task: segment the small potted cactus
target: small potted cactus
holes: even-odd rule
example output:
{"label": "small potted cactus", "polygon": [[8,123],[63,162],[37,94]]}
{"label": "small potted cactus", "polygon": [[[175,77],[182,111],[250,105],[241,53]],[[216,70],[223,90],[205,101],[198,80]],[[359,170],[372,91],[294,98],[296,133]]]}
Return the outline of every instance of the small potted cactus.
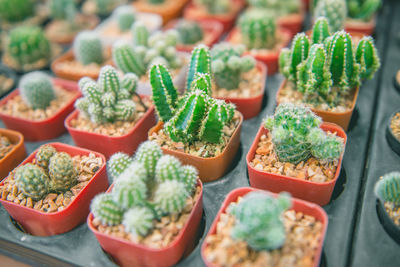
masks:
{"label": "small potted cactus", "polygon": [[279,105],[273,116],[269,116],[261,126],[249,151],[246,158],[250,183],[252,187],[269,190],[273,192],[287,191],[296,197],[322,205],[328,204],[330,200],[335,184],[340,174],[342,158],[347,137],[344,131],[339,126],[329,123],[321,123],[321,118],[315,115],[309,108],[288,103]]}
{"label": "small potted cactus", "polygon": [[108,157],[119,151],[129,153],[135,151],[139,143],[147,139],[147,131],[155,124],[154,107],[150,105],[148,98],[140,96],[136,93],[138,78],[134,73],[128,73],[120,78],[117,73],[115,68],[109,65],[102,67],[97,82],[87,77],[82,78],[79,82],[79,87],[83,94],[83,97],[77,100],[75,104],[76,109],[65,121],[65,125],[76,145],[97,151]]}
{"label": "small potted cactus", "polygon": [[104,18],[111,14],[118,6],[125,4],[129,1],[127,0],[85,0],[83,4],[82,5],[82,12],[87,15],[97,15],[101,17],[102,18]]}
{"label": "small potted cactus", "polygon": [[28,233],[38,236],[47,236],[60,234],[69,231],[84,221],[89,213],[90,200],[96,195],[106,190],[108,186],[104,156],[95,152],[59,143],[52,143],[41,146],[34,152],[15,169],[0,184],[1,203],[7,211]]}
{"label": "small potted cactus", "polygon": [[245,5],[245,0],[192,0],[186,7],[184,11],[184,18],[193,20],[202,21],[217,21],[223,24],[223,32],[229,31],[233,26],[237,16],[241,11]]}
{"label": "small potted cactus", "polygon": [[207,267],[222,266],[309,266],[315,267],[319,266],[325,236],[328,224],[328,217],[325,211],[319,206],[296,198],[292,198],[286,193],[274,194],[264,191],[245,187],[235,189],[227,195],[201,247],[202,258]]}
{"label": "small potted cactus", "polygon": [[9,172],[13,170],[19,163],[23,161],[26,156],[26,153],[24,143],[24,138],[22,134],[18,132],[12,130],[4,129],[0,128],[0,181],[7,176]]}
{"label": "small potted cactus", "polygon": [[314,19],[318,19],[320,17],[326,17],[329,27],[332,32],[336,32],[344,29],[347,15],[347,9],[346,0],[314,0],[313,4],[315,7],[313,11],[313,15]]}
{"label": "small potted cactus", "polygon": [[389,119],[389,121],[386,130],[386,137],[389,144],[393,151],[395,151],[399,156],[400,154],[400,109],[399,109],[392,113],[392,114]]}
{"label": "small potted cactus", "polygon": [[256,9],[252,9],[244,12],[240,17],[237,24],[237,27],[232,30],[227,37],[226,41],[236,44],[244,44],[248,50],[244,53],[251,55],[256,59],[266,64],[268,73],[268,75],[274,74],[278,69],[278,61],[280,50],[288,45],[292,34],[288,30],[281,28],[277,28],[276,17],[271,13],[264,10]]}
{"label": "small potted cactus", "polygon": [[89,228],[95,235],[103,249],[121,266],[171,266],[177,263],[188,249],[193,247],[202,215],[202,184],[194,167],[189,165],[183,166],[177,158],[169,155],[162,155],[162,150],[155,142],[147,141],[139,147],[134,159],[120,153],[112,157],[108,163],[116,176],[113,184],[106,193],[100,194],[93,199],[91,206],[91,213],[87,220]]}
{"label": "small potted cactus", "polygon": [[297,34],[293,39],[291,49],[284,48],[280,55],[280,71],[286,78],[277,93],[276,98],[278,104],[289,102],[306,104],[325,121],[336,123],[347,130],[357,98],[361,82],[366,79],[371,79],[380,66],[380,60],[372,37],[363,37],[355,48],[351,35],[342,30],[329,36],[329,27],[325,18],[319,18],[314,25],[311,41],[304,33]]}
{"label": "small potted cactus", "polygon": [[382,225],[390,236],[399,244],[400,244],[400,181],[400,172],[392,172],[384,175],[379,179],[375,185],[374,191],[377,198],[377,209],[378,215]]}
{"label": "small potted cactus", "polygon": [[138,0],[133,3],[134,7],[140,12],[153,13],[160,15],[162,17],[164,25],[173,19],[178,17],[181,13],[188,0]]}
{"label": "small potted cactus", "polygon": [[351,32],[357,32],[362,33],[366,35],[372,35],[375,29],[376,19],[375,21],[375,16],[382,3],[381,4],[382,0],[348,0],[347,2],[348,14],[347,19],[345,23],[345,30]]}
{"label": "small potted cactus", "polygon": [[193,50],[187,76],[186,89],[183,95],[179,96],[177,91],[172,82],[172,78],[166,67],[160,64],[153,65],[150,71],[150,81],[153,93],[153,99],[159,118],[159,123],[149,131],[149,139],[155,141],[160,144],[164,152],[176,156],[184,163],[194,165],[199,171],[200,178],[203,182],[217,179],[224,175],[238,149],[240,141],[240,134],[243,117],[241,113],[235,110],[234,105],[212,98],[212,85],[210,72],[211,66],[209,51],[202,44]]}
{"label": "small potted cactus", "polygon": [[27,141],[37,141],[55,138],[65,132],[64,121],[68,114],[73,111],[73,106],[75,101],[80,95],[77,85],[72,82],[60,79],[52,78],[43,72],[36,71],[27,74],[22,77],[19,83],[19,89],[13,91],[7,96],[0,101],[0,118],[8,128],[21,132]]}

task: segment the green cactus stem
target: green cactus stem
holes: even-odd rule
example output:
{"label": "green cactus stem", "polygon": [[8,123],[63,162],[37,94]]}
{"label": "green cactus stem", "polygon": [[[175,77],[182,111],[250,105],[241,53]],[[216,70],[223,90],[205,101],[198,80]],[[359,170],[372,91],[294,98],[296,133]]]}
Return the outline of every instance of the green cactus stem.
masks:
{"label": "green cactus stem", "polygon": [[376,196],[380,201],[384,203],[387,202],[393,203],[398,206],[400,205],[400,172],[392,172],[384,175],[375,185],[374,191]]}
{"label": "green cactus stem", "polygon": [[81,31],[76,37],[74,41],[73,46],[74,55],[77,60],[84,65],[87,65],[92,63],[99,64],[103,63],[104,60],[103,55],[103,47],[100,38],[98,34],[92,31]]}
{"label": "green cactus stem", "polygon": [[53,146],[49,145],[42,145],[37,152],[35,156],[36,162],[37,165],[41,167],[45,170],[47,170],[49,165],[50,159],[57,151]]}
{"label": "green cactus stem", "polygon": [[196,78],[197,74],[201,73],[206,74],[210,74],[211,72],[211,57],[210,52],[208,47],[204,45],[197,45],[193,50],[191,54],[191,58],[187,75],[186,86],[186,90],[190,90],[192,83]]}
{"label": "green cactus stem", "polygon": [[38,166],[30,163],[21,166],[16,169],[14,177],[16,185],[17,185],[18,189],[22,191],[25,196],[30,197],[34,200],[39,200],[46,196],[50,188],[48,188],[50,179],[45,170]]}
{"label": "green cactus stem", "polygon": [[364,36],[359,42],[357,48],[355,57],[358,64],[360,64],[360,75],[361,79],[372,79],[375,73],[380,67],[380,60],[377,51],[375,47],[373,38],[369,36]]}
{"label": "green cactus stem", "polygon": [[190,165],[186,165],[182,167],[180,177],[180,181],[182,181],[185,185],[187,192],[192,193],[193,193],[195,188],[196,188],[198,181],[198,170],[194,167]]}
{"label": "green cactus stem", "polygon": [[144,165],[146,172],[148,178],[151,179],[150,178],[155,176],[155,171],[158,160],[160,159],[162,155],[162,151],[160,147],[157,143],[151,141],[147,141],[145,142],[144,142],[139,146],[135,155],[135,160]]}
{"label": "green cactus stem", "polygon": [[133,159],[127,154],[121,152],[117,152],[111,156],[107,164],[107,167],[109,171],[112,181],[114,181],[127,169],[129,165],[133,163]]}
{"label": "green cactus stem", "polygon": [[112,195],[107,193],[102,193],[93,198],[91,204],[90,209],[96,219],[100,220],[101,223],[107,225],[112,226],[119,225],[122,221],[124,211],[117,203],[113,201]]}
{"label": "green cactus stem", "polygon": [[331,32],[335,32],[343,29],[347,14],[347,9],[346,0],[318,0],[318,1],[314,10],[314,18],[324,17],[328,20]]}
{"label": "green cactus stem", "polygon": [[43,72],[36,71],[24,75],[21,79],[19,83],[20,93],[22,99],[27,106],[33,109],[45,109],[50,106],[51,101],[56,98],[52,82],[50,78],[47,74]]}
{"label": "green cactus stem", "polygon": [[124,175],[115,181],[114,187],[112,192],[113,200],[117,203],[124,209],[126,210],[135,206],[141,205],[147,198],[147,187],[145,183],[141,177],[132,175],[126,176],[128,175]]}
{"label": "green cactus stem", "polygon": [[154,214],[152,210],[146,207],[134,207],[127,211],[124,215],[122,223],[124,226],[126,231],[131,234],[135,237],[140,236],[145,236],[151,231],[154,226],[153,222],[155,218]]}
{"label": "green cactus stem", "polygon": [[324,17],[319,17],[315,22],[312,31],[312,43],[315,44],[320,43],[318,44],[323,44],[326,38],[328,38],[330,35],[329,25],[328,20]]}
{"label": "green cactus stem", "polygon": [[189,193],[186,191],[184,183],[174,180],[167,180],[167,181],[160,183],[154,194],[154,203],[160,210],[164,215],[169,214],[178,214],[182,211],[186,204],[186,200],[189,196]]}
{"label": "green cactus stem", "polygon": [[195,44],[200,41],[203,40],[204,34],[203,30],[199,24],[199,22],[182,19],[175,25],[175,28],[179,34],[179,38],[180,42],[187,45],[191,45]]}
{"label": "green cactus stem", "polygon": [[157,161],[155,176],[157,183],[161,183],[168,180],[179,180],[181,175],[181,167],[182,169],[181,163],[178,159],[170,155],[164,155]]}
{"label": "green cactus stem", "polygon": [[77,183],[77,179],[78,173],[73,163],[72,159],[70,155],[64,152],[56,152],[50,159],[48,168],[49,172],[50,181],[49,186],[50,190],[58,192],[64,192],[68,190]]}

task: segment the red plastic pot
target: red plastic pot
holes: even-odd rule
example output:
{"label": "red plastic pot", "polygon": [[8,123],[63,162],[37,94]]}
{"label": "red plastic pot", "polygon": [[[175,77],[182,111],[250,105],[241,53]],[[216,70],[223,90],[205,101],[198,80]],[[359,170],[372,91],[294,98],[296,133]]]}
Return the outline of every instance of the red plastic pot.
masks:
{"label": "red plastic pot", "polygon": [[[246,157],[250,184],[253,187],[278,193],[282,191],[290,192],[292,196],[312,202],[316,203],[322,206],[329,203],[335,185],[340,173],[343,155],[340,157],[335,175],[333,179],[327,182],[318,183],[318,182],[309,181],[277,174],[270,173],[256,169],[249,164],[254,159],[258,144],[260,139],[263,134],[267,134],[268,130],[261,125],[253,143]],[[322,130],[331,132],[344,139],[344,144],[346,144],[347,136],[343,129],[336,124],[323,122],[321,126]]]}
{"label": "red plastic pot", "polygon": [[261,110],[262,102],[264,94],[266,81],[267,77],[267,68],[264,63],[258,61],[256,67],[261,71],[262,75],[261,84],[262,82],[262,92],[258,95],[247,98],[225,97],[218,97],[218,99],[221,99],[234,104],[236,105],[236,109],[241,113],[242,113],[244,120],[252,118],[258,115]]}
{"label": "red plastic pot", "polygon": [[345,30],[346,32],[363,34],[364,35],[372,35],[375,29],[376,21],[375,17],[371,19],[371,20],[367,22],[355,20],[347,20],[345,23]]}
{"label": "red plastic pot", "polygon": [[183,14],[184,18],[199,21],[216,21],[220,22],[223,26],[223,31],[226,32],[233,27],[237,16],[246,4],[244,0],[231,0],[231,4],[232,10],[227,14],[211,14],[207,13],[204,9],[200,8],[191,1],[186,7]]}
{"label": "red plastic pot", "polygon": [[[313,216],[317,220],[321,222],[323,226],[321,238],[318,241],[318,247],[315,253],[314,261],[312,267],[318,267],[320,260],[324,241],[328,224],[328,217],[326,213],[322,208],[317,205],[296,198],[292,198],[292,205],[291,209],[295,210],[297,212],[301,212],[307,215]],[[244,187],[242,188],[238,188],[230,192],[226,197],[212,225],[206,237],[215,234],[216,232],[217,225],[220,219],[221,214],[225,212],[230,203],[236,202],[239,197],[242,197],[248,193],[254,191],[258,191],[260,190],[248,187]],[[207,242],[203,242],[201,249],[202,258],[207,267],[217,267],[217,265],[207,260],[204,253],[207,246]],[[277,195],[266,191],[265,194],[270,194],[275,197]]]}
{"label": "red plastic pot", "polygon": [[21,161],[23,161],[26,156],[26,152],[24,144],[24,138],[22,134],[18,132],[10,130],[0,128],[0,135],[7,137],[14,146],[0,161],[0,181],[7,176],[9,172],[13,170]]}
{"label": "red plastic pot", "polygon": [[[90,153],[94,153],[96,157],[100,157],[104,161],[102,165],[89,182],[70,203],[66,208],[60,211],[52,213],[47,213],[23,206],[6,200],[0,199],[1,203],[13,219],[14,218],[28,232],[36,236],[48,236],[55,235],[67,232],[84,222],[89,212],[90,200],[96,195],[106,190],[108,186],[108,181],[106,171],[106,159],[102,154],[84,149],[60,143],[49,143],[59,151],[66,152],[72,156],[79,155],[89,155]],[[36,150],[20,164],[22,165],[32,162],[36,154],[37,150]],[[1,184],[4,184],[5,179]]]}
{"label": "red plastic pot", "polygon": [[[223,27],[221,23],[217,21],[198,21],[198,22],[200,26],[203,30],[203,40],[199,42],[210,47],[216,43],[220,38],[223,32]],[[177,44],[176,49],[179,51],[187,52],[189,53],[198,45],[196,44],[191,44],[193,45],[185,44]],[[166,25],[165,29],[172,29],[174,28],[178,21],[179,20],[173,20],[175,21],[171,21]]]}
{"label": "red plastic pot", "polygon": [[[198,183],[201,187],[201,192],[198,200],[194,206],[186,223],[175,238],[171,244],[164,248],[160,249],[151,248],[99,232],[93,225],[93,214],[90,213],[87,220],[88,227],[93,232],[101,246],[105,251],[111,255],[118,265],[123,266],[148,267],[162,267],[171,266],[177,263],[188,249],[194,247],[196,234],[200,223],[203,211],[203,204],[202,200],[203,196],[203,186],[201,182]],[[111,186],[110,188],[107,192],[111,191]]]}
{"label": "red plastic pot", "polygon": [[[64,126],[64,121],[68,114],[72,112],[74,108],[74,103],[76,99],[80,97],[81,94],[78,87],[77,83],[65,80],[54,78],[53,81],[54,85],[59,86],[68,91],[76,92],[76,96],[71,99],[64,107],[60,109],[51,117],[43,120],[33,121],[27,119],[11,116],[0,112],[0,119],[3,121],[7,128],[21,132],[24,136],[26,141],[40,141],[49,139],[53,139],[64,133],[66,130]],[[0,106],[4,105],[5,103],[19,94],[19,90],[14,90],[7,96],[0,101]]]}
{"label": "red plastic pot", "polygon": [[151,105],[143,116],[127,134],[120,136],[109,136],[101,134],[84,131],[72,127],[71,122],[74,119],[78,118],[79,111],[77,110],[70,114],[65,121],[65,125],[73,140],[77,146],[97,151],[103,154],[108,158],[115,153],[122,152],[132,155],[135,151],[141,142],[147,140],[149,129],[157,123],[154,114],[154,107]]}

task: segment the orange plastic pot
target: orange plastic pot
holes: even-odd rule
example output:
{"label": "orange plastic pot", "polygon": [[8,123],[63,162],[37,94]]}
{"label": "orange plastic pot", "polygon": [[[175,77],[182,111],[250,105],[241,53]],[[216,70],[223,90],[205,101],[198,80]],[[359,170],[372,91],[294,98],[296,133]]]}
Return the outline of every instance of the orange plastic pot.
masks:
{"label": "orange plastic pot", "polygon": [[[265,50],[265,52],[261,51],[255,49],[246,51],[244,54],[253,56],[256,60],[263,62],[267,67],[268,75],[272,75],[278,71],[279,66],[278,64],[280,52],[282,48],[286,47],[289,43],[292,37],[291,32],[285,29],[281,28],[278,31],[277,37],[278,35],[281,39],[281,40],[272,51]],[[233,43],[241,43],[240,31],[236,27],[227,35],[226,41]]]}
{"label": "orange plastic pot", "polygon": [[[65,152],[72,156],[79,155],[89,155],[90,153],[94,153],[96,157],[101,157],[103,164],[94,175],[89,182],[78,194],[64,210],[52,213],[47,213],[23,206],[6,200],[0,199],[1,203],[13,219],[20,223],[24,229],[29,233],[36,236],[49,236],[64,233],[69,231],[85,221],[89,212],[89,208],[91,200],[95,195],[105,191],[108,187],[108,181],[106,171],[106,159],[102,154],[84,149],[60,143],[49,143],[59,151]],[[32,162],[36,154],[37,150],[23,161],[21,165]],[[5,179],[1,184],[4,184]]]}
{"label": "orange plastic pot", "polygon": [[[33,121],[27,119],[11,116],[0,112],[0,119],[3,121],[7,128],[21,132],[23,134],[26,141],[40,141],[55,138],[64,133],[66,130],[64,126],[64,120],[74,109],[74,103],[76,99],[80,97],[81,94],[79,90],[78,85],[74,82],[55,78],[53,81],[54,85],[59,86],[68,91],[76,92],[76,96],[71,99],[64,107],[60,109],[51,117],[43,120]],[[0,101],[0,106],[4,105],[5,103],[19,94],[19,90],[14,90],[7,96]]]}
{"label": "orange plastic pot", "polygon": [[[200,21],[198,22],[203,31],[203,40],[200,41],[200,43],[204,44],[210,47],[216,43],[220,38],[223,32],[223,27],[221,23],[217,21]],[[191,44],[193,45],[185,44],[177,44],[176,49],[179,51],[185,52],[189,52],[189,53],[194,49],[197,44]],[[179,20],[173,20],[175,21],[171,21],[166,25],[165,29],[173,29],[178,21]]]}
{"label": "orange plastic pot", "polygon": [[[159,249],[151,248],[122,239],[99,232],[93,225],[93,214],[90,213],[87,220],[88,227],[93,232],[101,246],[106,252],[110,254],[119,266],[152,267],[164,267],[171,266],[177,263],[188,249],[194,247],[196,236],[203,212],[203,204],[202,200],[203,196],[203,186],[201,182],[198,182],[202,189],[200,195],[192,210],[186,223],[172,242],[167,247]],[[110,188],[108,192],[112,189]]]}
{"label": "orange plastic pot", "polygon": [[[169,154],[174,156],[180,160],[183,164],[187,164],[192,165],[198,169],[199,173],[199,177],[202,182],[208,182],[213,181],[223,176],[230,165],[236,154],[240,144],[240,138],[241,128],[243,120],[243,116],[239,113],[240,115],[240,121],[229,141],[224,149],[221,154],[215,157],[205,158],[192,155],[182,152],[162,147],[164,154]],[[163,127],[163,123],[158,121],[158,124],[149,131],[149,136],[160,131]]]}
{"label": "orange plastic pot", "polygon": [[122,152],[132,155],[135,151],[141,142],[147,140],[147,134],[150,128],[156,124],[156,120],[154,114],[154,107],[151,105],[141,119],[139,119],[132,129],[124,135],[120,136],[109,136],[101,134],[84,131],[72,127],[71,122],[72,120],[77,118],[80,112],[77,110],[70,114],[65,121],[65,126],[70,134],[74,142],[78,146],[97,151],[103,154],[108,158],[115,153]]}
{"label": "orange plastic pot", "polygon": [[[250,184],[253,187],[278,193],[282,191],[286,191],[291,193],[295,197],[316,203],[322,206],[329,203],[335,185],[340,173],[343,155],[339,158],[338,166],[334,177],[331,181],[319,183],[300,179],[277,174],[270,173],[256,169],[249,164],[254,159],[258,144],[260,139],[263,134],[267,134],[268,130],[261,125],[253,143],[246,157]],[[331,132],[344,139],[344,145],[347,141],[347,136],[343,129],[336,124],[323,122],[321,126],[322,130]]]}
{"label": "orange plastic pot", "polygon": [[171,20],[180,16],[184,7],[188,1],[189,0],[166,0],[164,3],[160,4],[150,4],[149,1],[145,0],[139,0],[133,3],[133,4],[137,11],[141,12],[154,13],[159,15],[162,17],[164,25],[170,21]]}
{"label": "orange plastic pot", "polygon": [[375,29],[376,21],[375,16],[374,18],[367,22],[354,20],[347,20],[345,23],[345,30],[346,32],[355,33],[359,33],[365,35],[372,35]]}
{"label": "orange plastic pot", "polygon": [[299,13],[290,14],[283,16],[279,17],[277,23],[280,28],[282,28],[286,29],[291,33],[291,37],[292,37],[302,30],[302,28],[305,18],[306,13],[305,10],[304,4],[302,4],[300,8],[300,9]]}
{"label": "orange plastic pot", "polygon": [[198,6],[191,1],[186,7],[184,11],[184,18],[187,19],[199,21],[216,21],[220,22],[223,26],[223,32],[226,32],[232,28],[235,22],[236,18],[245,5],[245,0],[232,0],[230,5],[232,8],[229,13],[225,14],[211,14],[207,13],[204,9]]}
{"label": "orange plastic pot", "polygon": [[[350,122],[355,106],[359,91],[359,87],[358,86],[355,90],[354,99],[353,98],[351,109],[345,112],[334,112],[322,110],[312,108],[310,109],[324,120],[322,121],[334,123],[338,125],[344,129],[346,132],[347,130]],[[276,99],[277,105],[278,106],[281,102],[279,97],[281,92],[286,85],[287,81],[288,80],[284,80],[279,89],[276,95]]]}
{"label": "orange plastic pot", "polygon": [[[302,212],[303,214],[311,216],[322,223],[322,233],[321,237],[318,241],[318,247],[315,252],[314,260],[311,266],[318,267],[320,262],[322,250],[328,224],[328,217],[326,213],[322,208],[317,205],[296,198],[292,198],[292,207],[290,208],[297,212]],[[221,216],[221,214],[226,212],[226,210],[230,203],[237,201],[239,197],[244,197],[247,193],[260,190],[248,187],[243,187],[235,189],[228,194],[225,199],[212,224],[208,233],[206,237],[207,238],[211,235],[216,234],[217,226]],[[207,267],[217,267],[217,265],[207,260],[205,256],[205,250],[207,247],[207,242],[203,242],[201,249],[202,258],[204,262]],[[269,192],[261,191],[274,197],[277,195]]]}
{"label": "orange plastic pot", "polygon": [[9,172],[13,170],[19,163],[23,161],[26,156],[26,152],[24,144],[24,138],[22,134],[18,132],[10,130],[0,128],[0,135],[7,137],[14,147],[0,160],[0,181],[7,176]]}
{"label": "orange plastic pot", "polygon": [[221,97],[217,97],[227,102],[232,103],[236,105],[236,109],[243,115],[244,120],[252,118],[256,116],[260,113],[264,94],[265,90],[265,86],[267,77],[267,68],[264,63],[258,61],[256,66],[262,74],[261,82],[262,86],[262,92],[258,95],[247,98]]}

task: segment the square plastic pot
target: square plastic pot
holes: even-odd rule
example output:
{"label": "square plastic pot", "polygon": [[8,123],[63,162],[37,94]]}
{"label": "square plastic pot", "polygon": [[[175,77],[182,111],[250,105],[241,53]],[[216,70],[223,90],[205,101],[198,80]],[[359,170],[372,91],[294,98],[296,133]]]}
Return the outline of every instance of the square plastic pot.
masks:
{"label": "square plastic pot", "polygon": [[359,33],[365,35],[371,35],[373,34],[375,29],[376,21],[375,17],[373,17],[370,21],[366,22],[357,20],[347,20],[345,23],[345,31],[348,32],[355,33]]}
{"label": "square plastic pot", "polygon": [[[96,157],[100,157],[104,161],[102,165],[89,182],[78,194],[64,210],[52,213],[47,213],[23,206],[6,200],[0,199],[0,201],[11,217],[21,224],[24,229],[29,233],[36,236],[49,236],[64,233],[69,231],[85,221],[89,212],[89,208],[91,200],[95,195],[105,191],[108,187],[108,183],[106,171],[106,159],[102,154],[84,149],[60,143],[48,143],[51,145],[58,151],[66,152],[72,156],[79,155],[89,155],[90,153],[94,153]],[[37,149],[27,158],[20,164],[22,165],[32,162],[37,152]],[[4,184],[5,179],[1,184]]]}
{"label": "square plastic pot", "polygon": [[123,152],[132,155],[138,147],[140,143],[147,140],[147,134],[150,128],[156,124],[156,120],[154,114],[154,108],[152,105],[132,128],[129,132],[121,136],[109,136],[101,134],[84,131],[72,127],[71,122],[72,120],[77,118],[79,114],[79,110],[75,110],[65,121],[65,125],[73,140],[77,146],[97,151],[105,155],[107,159],[116,152]]}
{"label": "square plastic pot", "polygon": [[[312,111],[323,119],[323,121],[328,122],[334,123],[338,125],[344,129],[346,132],[347,130],[350,122],[356,103],[359,91],[359,87],[356,87],[354,96],[351,107],[348,111],[342,112],[334,112],[322,110],[314,109],[316,108],[311,108]],[[281,92],[285,87],[287,83],[287,82],[286,78],[282,83],[276,95],[276,99],[277,107],[281,102],[279,97]]]}
{"label": "square plastic pot", "polygon": [[[328,217],[326,213],[322,208],[317,205],[296,198],[292,198],[292,205],[291,209],[295,210],[297,212],[301,212],[307,215],[312,216],[322,223],[322,233],[321,237],[318,241],[318,247],[315,252],[314,261],[312,265],[314,267],[318,267],[321,257],[322,249],[325,237],[328,224]],[[206,238],[211,235],[216,234],[217,223],[219,222],[221,214],[225,212],[230,203],[237,201],[239,197],[244,197],[247,193],[260,190],[248,187],[241,187],[243,188],[238,188],[230,192],[226,197],[211,226]],[[204,262],[207,267],[216,267],[219,266],[207,260],[204,253],[207,246],[207,242],[203,242],[201,249],[202,258]],[[266,195],[269,194],[276,197],[276,194],[264,191]]]}
{"label": "square plastic pot", "polygon": [[166,0],[164,3],[160,4],[153,4],[147,3],[150,1],[144,0],[139,0],[133,3],[133,4],[136,9],[137,10],[141,12],[153,13],[157,14],[161,16],[163,20],[163,25],[164,25],[173,19],[180,16],[184,7],[188,1],[189,0]]}
{"label": "square plastic pot", "polygon": [[[269,173],[262,170],[258,170],[249,164],[254,159],[258,144],[260,139],[263,134],[267,134],[268,130],[261,125],[253,143],[246,157],[247,166],[248,170],[250,185],[256,188],[267,190],[277,193],[282,191],[286,191],[292,194],[292,196],[315,203],[322,206],[328,204],[331,198],[335,185],[340,173],[342,163],[343,155],[340,157],[336,171],[333,179],[329,181],[320,183],[277,174]],[[344,145],[347,141],[347,136],[342,128],[334,124],[324,122],[321,126],[322,130],[331,132],[344,139]]]}
{"label": "square plastic pot", "polygon": [[0,128],[0,135],[7,137],[14,146],[0,161],[0,180],[8,176],[8,173],[14,169],[19,163],[23,161],[26,156],[26,152],[24,144],[24,138],[22,134],[18,132],[11,130],[4,129]]}
{"label": "square plastic pot", "polygon": [[[167,148],[162,148],[164,154],[168,154],[174,156],[180,160],[183,164],[187,164],[196,167],[199,172],[199,177],[202,182],[208,182],[213,181],[221,177],[225,174],[236,154],[238,150],[240,143],[240,137],[241,129],[243,121],[243,117],[239,112],[240,116],[240,121],[223,151],[218,156],[206,158],[201,157],[192,155],[182,152],[176,150],[172,150]],[[159,132],[163,127],[163,122],[158,122],[156,126],[151,129],[148,134],[150,136],[154,133]]]}
{"label": "square plastic pot", "polygon": [[[151,248],[135,243],[99,232],[93,225],[93,214],[90,213],[87,220],[88,227],[93,232],[101,246],[105,251],[111,255],[118,265],[122,266],[149,267],[165,267],[174,265],[181,259],[187,249],[194,246],[196,236],[203,212],[203,204],[202,200],[203,196],[203,186],[201,182],[198,183],[201,187],[201,192],[198,200],[194,206],[186,223],[172,242],[167,247],[159,249]],[[107,192],[111,192],[111,188],[107,191]]]}
{"label": "square plastic pot", "polygon": [[[65,105],[49,118],[42,120],[34,121],[1,113],[0,114],[0,119],[3,121],[7,128],[17,131],[23,134],[26,141],[40,141],[55,138],[66,132],[64,125],[64,120],[74,109],[74,101],[81,96],[77,83],[61,79],[55,78],[53,80],[54,85],[59,86],[68,91],[72,92],[76,92],[76,96],[70,99]],[[19,94],[19,90],[15,90],[0,101],[0,106],[5,105],[5,103]]]}

